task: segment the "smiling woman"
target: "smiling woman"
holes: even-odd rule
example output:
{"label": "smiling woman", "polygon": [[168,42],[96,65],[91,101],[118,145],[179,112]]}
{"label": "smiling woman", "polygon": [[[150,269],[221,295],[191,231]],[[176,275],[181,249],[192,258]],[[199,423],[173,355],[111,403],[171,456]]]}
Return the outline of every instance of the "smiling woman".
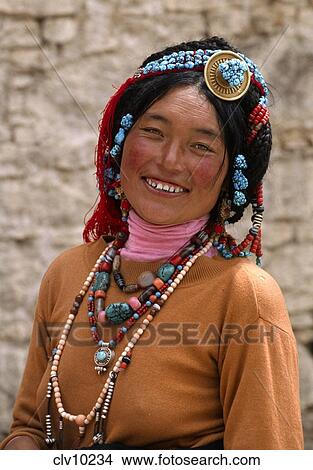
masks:
{"label": "smiling woman", "polygon": [[[24,376],[14,408],[11,432],[0,446],[6,449],[85,449],[304,449],[299,400],[299,379],[296,343],[282,294],[275,280],[261,268],[263,204],[262,181],[268,166],[271,148],[271,129],[267,104],[268,90],[265,81],[254,62],[221,38],[213,37],[169,47],[148,57],[134,74],[121,85],[106,107],[101,121],[96,160],[99,195],[98,205],[84,229],[84,244],[62,253],[50,266],[42,281]],[[227,231],[227,226],[238,221],[250,204],[252,209],[251,225],[244,240],[237,242]],[[255,255],[257,266],[249,259]]]}

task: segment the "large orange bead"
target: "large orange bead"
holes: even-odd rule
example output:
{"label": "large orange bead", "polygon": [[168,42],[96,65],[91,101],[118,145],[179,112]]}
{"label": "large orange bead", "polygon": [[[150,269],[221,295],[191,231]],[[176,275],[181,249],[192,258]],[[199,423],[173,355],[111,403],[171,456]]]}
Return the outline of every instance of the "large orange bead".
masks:
{"label": "large orange bead", "polygon": [[75,423],[76,425],[81,427],[84,426],[84,422],[86,418],[86,416],[82,414],[81,415],[77,415],[75,419]]}
{"label": "large orange bead", "polygon": [[164,284],[164,280],[163,282],[160,278],[156,278],[155,280],[154,278],[153,285],[158,289],[160,289]]}
{"label": "large orange bead", "polygon": [[95,296],[96,300],[98,298],[103,298],[103,300],[106,296],[106,292],[102,290],[99,290],[95,291]]}

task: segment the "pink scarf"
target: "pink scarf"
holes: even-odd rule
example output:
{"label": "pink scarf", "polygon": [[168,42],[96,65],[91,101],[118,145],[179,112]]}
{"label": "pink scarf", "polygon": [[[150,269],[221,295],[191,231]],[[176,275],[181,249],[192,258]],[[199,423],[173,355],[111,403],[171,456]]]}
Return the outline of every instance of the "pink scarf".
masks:
{"label": "pink scarf", "polygon": [[[142,261],[155,261],[161,259],[167,259],[186,243],[188,240],[204,226],[208,219],[207,215],[200,218],[191,220],[184,223],[171,225],[158,225],[150,223],[141,218],[132,208],[129,213],[128,221],[129,227],[129,237],[125,245],[121,250],[121,256],[131,260]],[[205,256],[216,256],[217,250],[212,246]]]}

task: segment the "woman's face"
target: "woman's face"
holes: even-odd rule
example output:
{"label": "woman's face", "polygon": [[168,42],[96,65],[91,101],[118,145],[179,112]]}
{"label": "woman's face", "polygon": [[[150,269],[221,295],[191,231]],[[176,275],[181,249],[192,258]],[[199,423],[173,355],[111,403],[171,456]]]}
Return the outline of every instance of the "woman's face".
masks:
{"label": "woman's face", "polygon": [[[121,184],[129,202],[138,215],[148,222],[161,225],[181,223],[208,215],[217,201],[228,167],[227,153],[223,164],[223,159],[226,152],[214,107],[202,96],[195,87],[189,86],[171,90],[163,97],[157,101],[137,120],[126,137],[123,150],[121,168]],[[150,187],[160,182],[164,186],[164,190]],[[170,187],[179,188],[180,192],[169,192]]]}

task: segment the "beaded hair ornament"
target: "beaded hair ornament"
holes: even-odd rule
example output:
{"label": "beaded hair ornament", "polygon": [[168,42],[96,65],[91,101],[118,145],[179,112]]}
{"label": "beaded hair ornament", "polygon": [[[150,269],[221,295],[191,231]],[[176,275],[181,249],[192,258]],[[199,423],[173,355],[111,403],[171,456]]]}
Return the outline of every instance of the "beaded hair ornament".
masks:
{"label": "beaded hair ornament", "polygon": [[[138,69],[134,75],[125,81],[111,98],[104,111],[100,127],[99,139],[97,147],[96,165],[100,199],[92,216],[85,226],[84,235],[85,242],[97,238],[104,234],[113,236],[120,231],[128,231],[127,216],[130,206],[121,188],[120,175],[116,169],[119,164],[124,140],[133,123],[133,117],[130,113],[123,116],[117,134],[113,137],[112,133],[115,110],[119,101],[129,86],[138,81],[162,74],[179,72],[183,70],[203,70],[205,81],[210,91],[222,100],[231,101],[238,100],[248,91],[251,81],[257,86],[261,93],[261,98],[248,117],[249,131],[246,139],[248,144],[252,143],[259,131],[269,121],[269,112],[267,106],[268,89],[262,75],[255,64],[247,57],[241,53],[236,53],[230,50],[217,50],[200,49],[193,51],[180,51],[165,55],[159,59],[148,63],[143,67]],[[255,194],[251,201],[253,214],[251,218],[252,224],[247,235],[239,245],[234,238],[225,231],[230,213],[230,201],[222,200],[218,219],[211,229],[215,234],[214,245],[225,258],[255,254],[257,264],[261,265],[262,250],[261,245],[261,225],[263,218],[263,186],[261,181],[255,189]],[[233,204],[238,207],[246,204],[246,195],[248,187],[248,180],[243,172],[248,168],[244,155],[236,155],[234,161],[232,181],[233,187]]]}

